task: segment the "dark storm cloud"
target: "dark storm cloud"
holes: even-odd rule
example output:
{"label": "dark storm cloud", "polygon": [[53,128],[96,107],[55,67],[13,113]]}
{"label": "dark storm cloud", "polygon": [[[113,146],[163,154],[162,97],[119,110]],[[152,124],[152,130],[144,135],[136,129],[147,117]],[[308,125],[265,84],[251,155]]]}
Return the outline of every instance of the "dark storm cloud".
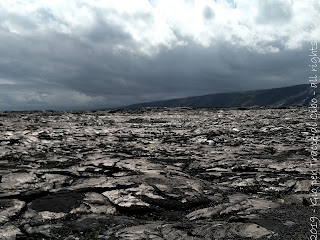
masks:
{"label": "dark storm cloud", "polygon": [[89,66],[85,64],[79,74],[79,78],[63,80],[68,88],[73,86],[75,89],[89,95],[101,94],[134,95],[142,95],[148,93],[163,93],[163,98],[168,93],[184,94],[189,96],[203,93],[251,89],[278,86],[283,86],[298,83],[303,76],[304,71],[296,72],[292,74],[291,70],[298,69],[301,64],[302,58],[297,57],[297,51],[288,51],[279,53],[261,54],[250,52],[244,48],[240,49],[222,43],[217,49],[200,47],[194,44],[186,47],[178,47],[171,51],[162,51],[156,58],[150,59],[143,57],[134,57],[129,55],[125,55],[114,57],[106,55],[98,59],[93,60],[93,64]]}
{"label": "dark storm cloud", "polygon": [[[72,28],[72,22],[48,8],[43,7],[36,10],[33,18],[29,20],[17,14],[4,11],[5,21],[1,25],[0,85],[1,109],[66,109],[112,107],[140,102],[198,95],[211,93],[286,86],[305,82],[306,68],[300,65],[306,60],[302,51],[307,52],[308,46],[306,42],[302,48],[286,49],[286,36],[267,41],[263,39],[257,44],[263,49],[277,49],[277,51],[256,51],[243,44],[235,44],[235,40],[227,41],[222,37],[208,46],[202,44],[201,35],[191,35],[182,27],[171,23],[167,40],[157,39],[165,34],[165,29],[149,30],[156,22],[156,16],[146,11],[129,13],[125,11],[121,12],[110,9],[103,9],[83,3],[84,8],[92,18],[83,20],[91,23]],[[258,20],[263,24],[273,21],[278,22],[290,20],[292,14],[285,4],[274,1],[269,1],[262,6]],[[216,18],[215,8],[204,5],[198,15],[213,24]],[[246,42],[241,37],[241,32],[231,35],[230,39],[240,38],[239,42]],[[45,29],[39,22],[47,22]],[[153,41],[160,41],[155,46]],[[137,23],[129,26],[130,22]],[[154,2],[152,7],[157,7]]]}

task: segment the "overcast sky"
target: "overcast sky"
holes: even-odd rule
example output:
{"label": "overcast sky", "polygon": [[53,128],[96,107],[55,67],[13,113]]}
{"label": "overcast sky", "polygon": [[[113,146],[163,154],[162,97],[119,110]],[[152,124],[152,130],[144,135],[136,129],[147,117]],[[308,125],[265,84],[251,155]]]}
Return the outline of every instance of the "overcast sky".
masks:
{"label": "overcast sky", "polygon": [[121,106],[141,102],[200,95],[211,93],[279,87],[304,83],[308,83],[308,59],[310,41],[319,40],[319,6],[314,6],[315,1],[309,0],[148,0],[0,0],[0,110],[61,109],[82,109]]}

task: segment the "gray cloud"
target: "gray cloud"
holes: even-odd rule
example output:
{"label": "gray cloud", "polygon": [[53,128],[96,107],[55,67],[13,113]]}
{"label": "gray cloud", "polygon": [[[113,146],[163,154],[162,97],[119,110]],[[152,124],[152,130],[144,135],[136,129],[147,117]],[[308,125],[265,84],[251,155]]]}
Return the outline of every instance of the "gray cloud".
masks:
{"label": "gray cloud", "polygon": [[210,7],[206,6],[203,11],[203,15],[205,19],[206,20],[210,20],[214,18],[214,13],[212,9]]}
{"label": "gray cloud", "polygon": [[279,0],[266,0],[262,1],[259,1],[259,14],[257,18],[258,23],[265,24],[275,24],[273,23],[282,24],[286,24],[290,23],[290,21],[293,15],[292,14],[292,1],[291,3],[287,1]]}
{"label": "gray cloud", "polygon": [[[70,20],[62,14],[49,8],[38,8],[35,12],[35,18],[26,19],[17,13],[5,11],[5,21],[0,26],[1,39],[0,44],[0,92],[1,110],[42,109],[71,109],[113,107],[145,101],[158,100],[221,92],[286,86],[306,82],[307,69],[304,65],[309,45],[305,40],[300,47],[289,48],[285,47],[291,36],[278,36],[266,41],[264,37],[254,43],[266,51],[253,50],[237,31],[237,26],[229,26],[234,31],[232,41],[225,38],[229,33],[221,33],[208,40],[210,45],[203,44],[203,36],[201,32],[192,34],[173,20],[168,26],[159,21],[159,17],[148,10],[129,12],[116,10],[111,8],[103,9],[83,3],[81,7],[87,23]],[[259,13],[259,22],[265,23],[273,21],[277,22],[291,19],[293,14],[277,1],[269,1]],[[200,18],[204,18],[212,24],[220,17],[214,8],[205,5],[199,9]],[[274,8],[281,9],[275,13],[269,13]],[[157,3],[153,3],[151,7],[158,8]],[[234,43],[236,38],[240,39],[238,44]],[[42,25],[38,22],[43,21],[46,25]],[[286,16],[283,11],[289,11]],[[213,29],[214,34],[219,29]]]}

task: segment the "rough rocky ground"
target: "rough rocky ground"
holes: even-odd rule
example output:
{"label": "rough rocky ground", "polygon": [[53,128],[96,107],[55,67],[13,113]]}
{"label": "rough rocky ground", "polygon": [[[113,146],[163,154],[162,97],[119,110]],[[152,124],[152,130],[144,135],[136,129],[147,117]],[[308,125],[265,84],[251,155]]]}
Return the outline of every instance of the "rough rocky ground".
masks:
{"label": "rough rocky ground", "polygon": [[307,149],[306,108],[276,109],[236,109],[204,110],[183,109],[151,109],[85,112],[2,112],[0,127],[0,239],[179,239],[309,239],[311,208],[303,198],[308,198],[310,185],[309,153]]}

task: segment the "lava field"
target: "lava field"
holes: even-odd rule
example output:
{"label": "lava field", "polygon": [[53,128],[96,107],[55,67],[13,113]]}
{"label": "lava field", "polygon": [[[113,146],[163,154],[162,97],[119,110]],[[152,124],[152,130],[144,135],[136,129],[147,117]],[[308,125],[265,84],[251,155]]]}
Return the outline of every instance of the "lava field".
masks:
{"label": "lava field", "polygon": [[310,175],[310,153],[306,139],[309,133],[306,127],[307,109],[303,108],[265,109],[200,109],[178,108],[148,108],[147,109],[74,112],[37,111],[25,112],[0,112],[0,239],[79,239],[120,239],[189,240],[216,239],[310,239],[310,217],[320,211],[319,207],[312,207],[309,200],[311,184]]}

